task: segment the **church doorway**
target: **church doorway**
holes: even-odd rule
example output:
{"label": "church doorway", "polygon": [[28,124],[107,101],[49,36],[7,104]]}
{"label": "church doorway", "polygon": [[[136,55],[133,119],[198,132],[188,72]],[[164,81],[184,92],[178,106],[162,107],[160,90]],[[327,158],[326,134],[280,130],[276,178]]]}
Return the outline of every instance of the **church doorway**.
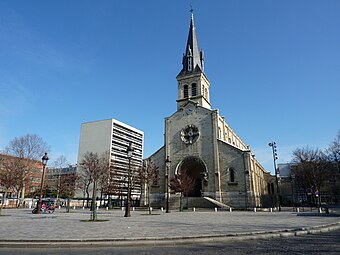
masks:
{"label": "church doorway", "polygon": [[204,185],[204,181],[206,181],[207,175],[207,170],[202,160],[196,157],[190,157],[192,156],[185,158],[182,162],[180,166],[180,172],[183,173],[187,173],[190,177],[194,179],[194,186],[192,190],[188,193],[188,197],[201,197],[203,193]]}

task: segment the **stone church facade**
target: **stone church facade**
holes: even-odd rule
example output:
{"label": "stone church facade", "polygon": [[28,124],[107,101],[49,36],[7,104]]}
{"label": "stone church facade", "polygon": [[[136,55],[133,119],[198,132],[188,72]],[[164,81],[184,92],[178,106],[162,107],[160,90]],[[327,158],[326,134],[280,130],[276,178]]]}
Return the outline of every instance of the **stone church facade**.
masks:
{"label": "stone church facade", "polygon": [[[202,200],[216,201],[215,205],[224,204],[236,208],[244,208],[270,206],[270,182],[273,182],[273,178],[260,164],[255,158],[248,146],[242,141],[226,122],[217,109],[212,109],[210,99],[210,83],[204,71],[204,53],[199,49],[193,15],[192,14],[186,49],[182,62],[183,68],[177,76],[178,87],[177,110],[174,114],[165,119],[165,125],[164,146],[147,159],[151,161],[159,168],[159,180],[157,184],[152,186],[151,193],[152,206],[165,207],[167,190],[167,181],[183,171],[195,179],[195,186],[188,195],[191,199],[190,207],[198,207],[204,204]],[[179,194],[170,194],[171,207],[175,207],[178,200]],[[167,158],[171,161],[169,169],[167,168],[165,162]]]}

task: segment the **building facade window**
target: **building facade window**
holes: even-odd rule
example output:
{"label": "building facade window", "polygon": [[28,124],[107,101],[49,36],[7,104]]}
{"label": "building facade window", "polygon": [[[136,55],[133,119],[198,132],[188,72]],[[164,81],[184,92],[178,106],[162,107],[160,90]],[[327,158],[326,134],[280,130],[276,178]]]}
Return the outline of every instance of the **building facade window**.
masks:
{"label": "building facade window", "polygon": [[196,96],[197,94],[197,87],[196,83],[193,83],[191,86],[191,94],[192,96]]}
{"label": "building facade window", "polygon": [[272,183],[270,184],[271,190],[271,194],[274,194],[275,192],[274,187],[274,183]]}
{"label": "building facade window", "polygon": [[230,168],[229,171],[229,182],[234,183],[235,181],[235,170],[232,168]]}
{"label": "building facade window", "polygon": [[188,98],[188,85],[184,85],[183,87],[184,93],[184,98]]}
{"label": "building facade window", "polygon": [[154,186],[158,186],[158,178],[159,180],[158,172],[157,172],[154,177],[152,181],[152,185]]}

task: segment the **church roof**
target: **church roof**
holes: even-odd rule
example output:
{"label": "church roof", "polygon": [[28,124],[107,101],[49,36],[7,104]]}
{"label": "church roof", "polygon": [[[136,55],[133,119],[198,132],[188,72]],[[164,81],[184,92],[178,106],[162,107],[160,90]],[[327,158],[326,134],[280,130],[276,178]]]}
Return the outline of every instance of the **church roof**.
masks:
{"label": "church roof", "polygon": [[183,54],[183,58],[182,63],[183,67],[181,71],[178,75],[178,76],[182,76],[197,72],[203,72],[204,68],[204,60],[203,51],[200,51],[194,22],[194,18],[193,13],[191,16],[190,27],[187,41],[185,54]]}

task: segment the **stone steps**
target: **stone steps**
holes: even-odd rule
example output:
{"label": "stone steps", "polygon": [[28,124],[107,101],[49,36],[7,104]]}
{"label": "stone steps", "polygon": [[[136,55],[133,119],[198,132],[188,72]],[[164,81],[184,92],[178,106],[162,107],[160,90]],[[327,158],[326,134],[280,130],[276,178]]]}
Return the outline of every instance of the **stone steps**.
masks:
{"label": "stone steps", "polygon": [[[228,209],[231,207],[228,205],[224,204],[209,197],[183,197],[182,199],[183,207],[186,208],[194,208],[192,207],[199,208],[219,208]],[[180,202],[180,198],[178,197],[171,197],[170,200],[170,208],[172,209],[179,208]]]}

